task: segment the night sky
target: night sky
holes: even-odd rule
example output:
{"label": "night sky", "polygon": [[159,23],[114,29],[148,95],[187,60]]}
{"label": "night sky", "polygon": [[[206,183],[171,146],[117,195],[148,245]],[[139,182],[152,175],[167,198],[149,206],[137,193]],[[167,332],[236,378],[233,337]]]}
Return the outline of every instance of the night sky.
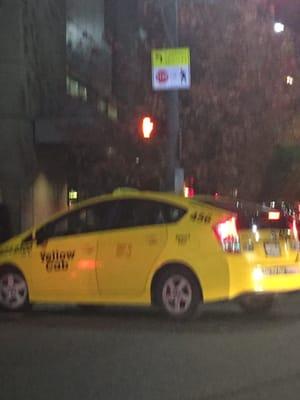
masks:
{"label": "night sky", "polygon": [[296,32],[300,34],[300,0],[277,0],[275,1],[276,9],[276,13],[277,19],[282,21],[283,22],[291,29]]}

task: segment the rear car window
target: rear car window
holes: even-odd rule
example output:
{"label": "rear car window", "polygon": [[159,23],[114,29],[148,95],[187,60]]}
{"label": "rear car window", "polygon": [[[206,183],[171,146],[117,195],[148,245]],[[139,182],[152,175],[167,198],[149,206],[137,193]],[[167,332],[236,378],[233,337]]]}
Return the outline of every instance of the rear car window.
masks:
{"label": "rear car window", "polygon": [[193,200],[199,203],[203,203],[235,213],[237,216],[237,227],[240,229],[251,229],[255,225],[260,228],[286,229],[290,227],[290,215],[284,215],[280,210],[280,218],[273,220],[269,220],[269,213],[275,210],[262,204],[240,200],[228,198],[208,196],[196,196]]}

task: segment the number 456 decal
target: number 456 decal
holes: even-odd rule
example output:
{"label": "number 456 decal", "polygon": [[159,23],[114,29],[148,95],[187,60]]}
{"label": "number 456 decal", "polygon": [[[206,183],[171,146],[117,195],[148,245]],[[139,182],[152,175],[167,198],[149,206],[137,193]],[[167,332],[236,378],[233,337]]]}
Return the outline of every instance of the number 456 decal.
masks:
{"label": "number 456 decal", "polygon": [[206,215],[200,212],[193,212],[190,217],[193,222],[206,223],[210,223],[211,221],[211,215]]}

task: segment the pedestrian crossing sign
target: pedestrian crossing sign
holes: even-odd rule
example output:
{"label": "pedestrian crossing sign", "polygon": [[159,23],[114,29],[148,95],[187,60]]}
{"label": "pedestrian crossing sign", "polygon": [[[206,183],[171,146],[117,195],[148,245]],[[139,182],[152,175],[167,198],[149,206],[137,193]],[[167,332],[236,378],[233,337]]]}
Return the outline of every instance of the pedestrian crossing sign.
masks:
{"label": "pedestrian crossing sign", "polygon": [[151,54],[152,62],[152,86],[154,90],[166,90],[189,89],[191,85],[190,60],[190,48],[170,48],[168,49],[153,49]]}

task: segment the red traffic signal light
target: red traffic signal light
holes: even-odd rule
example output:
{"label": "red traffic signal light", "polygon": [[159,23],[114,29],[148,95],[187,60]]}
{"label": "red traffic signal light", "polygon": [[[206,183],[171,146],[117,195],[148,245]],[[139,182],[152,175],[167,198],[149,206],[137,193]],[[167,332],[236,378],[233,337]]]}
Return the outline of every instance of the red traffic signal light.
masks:
{"label": "red traffic signal light", "polygon": [[153,134],[155,125],[153,120],[152,117],[148,116],[146,116],[142,118],[142,134],[143,138],[148,140],[151,139],[151,138]]}

